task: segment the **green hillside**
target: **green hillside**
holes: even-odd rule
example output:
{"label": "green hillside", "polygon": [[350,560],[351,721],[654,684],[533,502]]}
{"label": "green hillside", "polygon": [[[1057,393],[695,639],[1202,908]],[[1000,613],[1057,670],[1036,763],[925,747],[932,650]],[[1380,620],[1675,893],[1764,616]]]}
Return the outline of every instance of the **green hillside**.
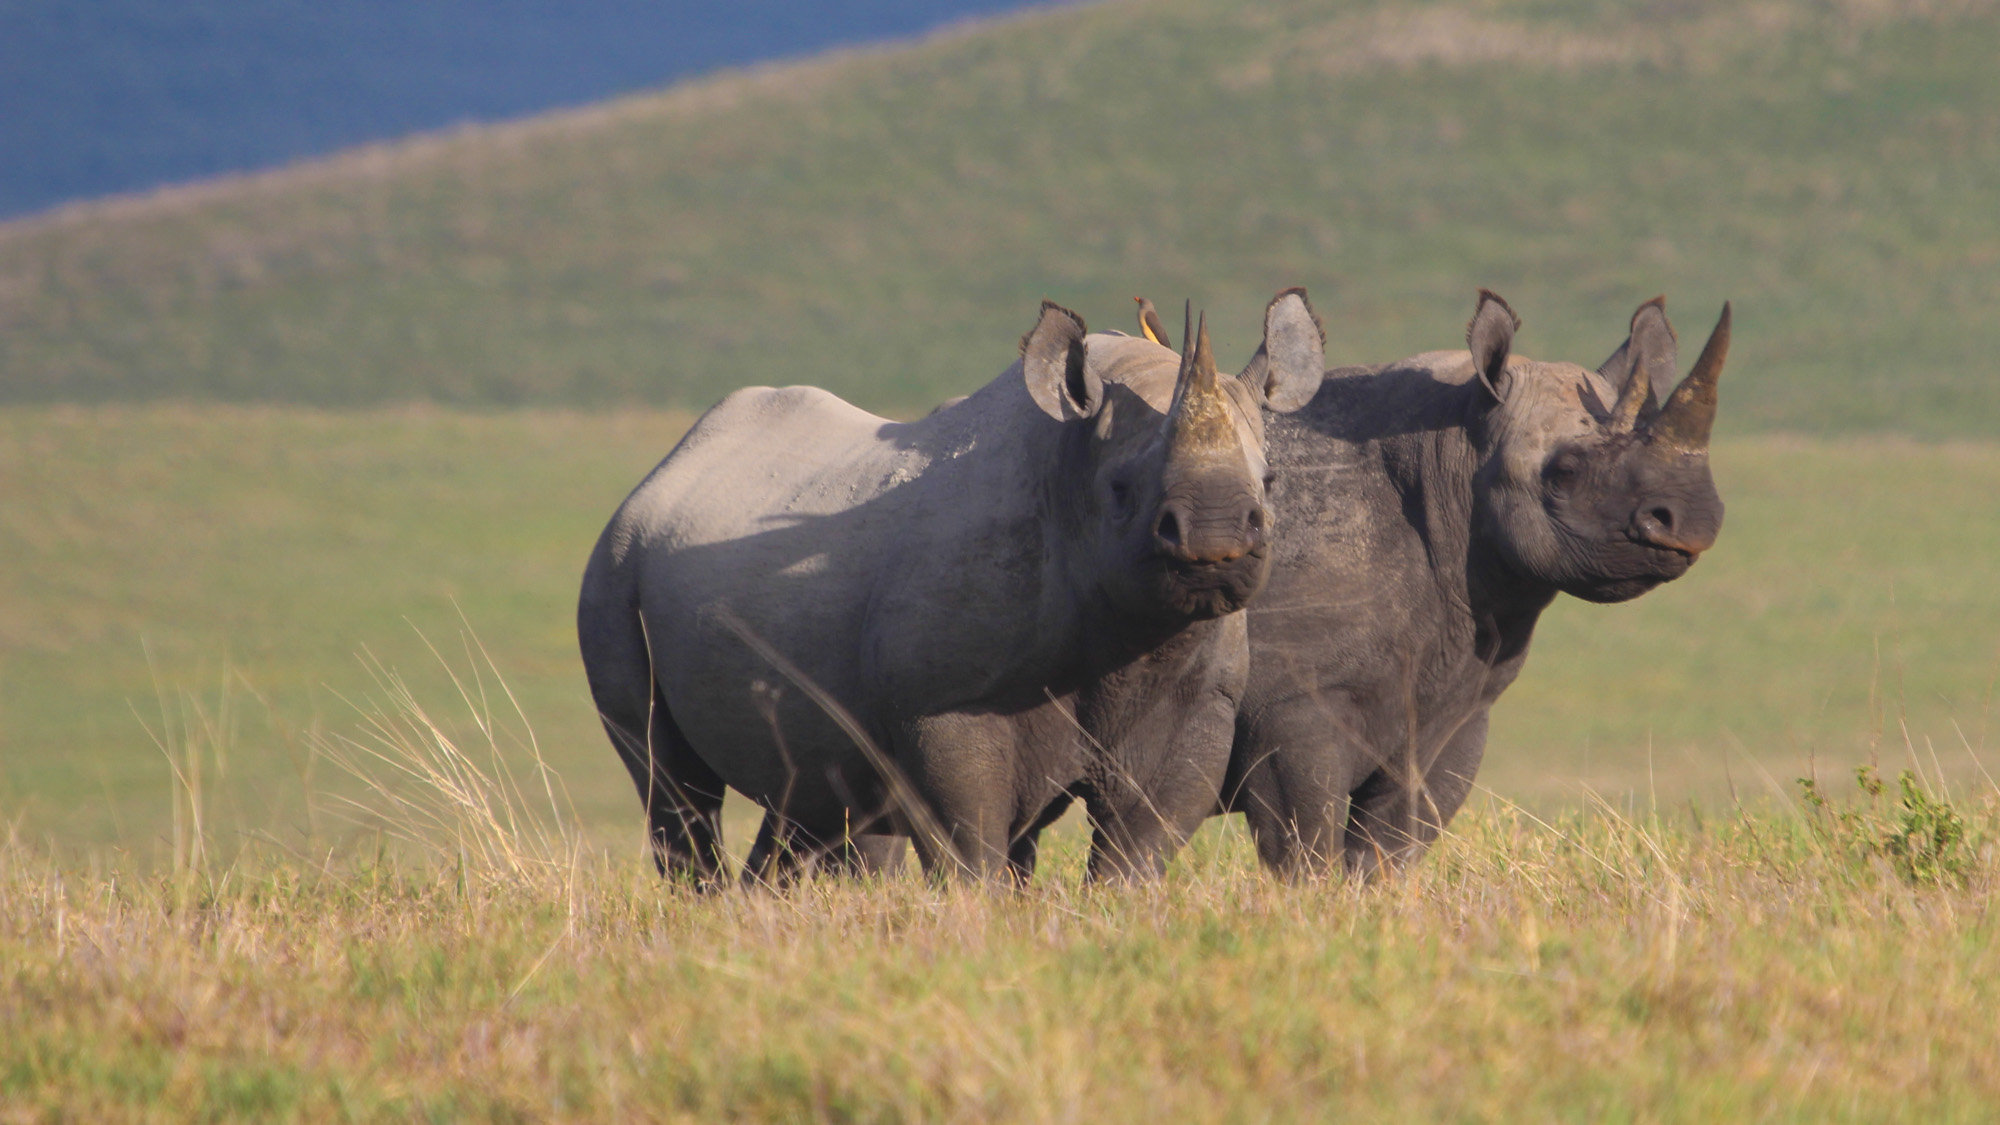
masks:
{"label": "green hillside", "polygon": [[1353,4],[1124,0],[1037,13],[916,44],[729,76],[579,112],[352,153],[323,163],[0,226],[0,398],[15,401],[190,399],[348,404],[391,402],[702,405],[743,382],[815,381],[880,409],[907,410],[978,383],[1004,364],[1041,295],[1075,305],[1097,324],[1126,325],[1132,292],[1208,304],[1226,356],[1248,349],[1259,302],[1281,284],[1308,284],[1328,321],[1335,359],[1378,359],[1455,343],[1476,284],[1501,289],[1526,316],[1525,352],[1594,361],[1616,344],[1632,305],[1664,289],[1686,333],[1701,331],[1724,296],[1739,302],[1724,427],[2000,434],[2000,195],[2000,8],[1990,3],[1621,3],[1566,0]]}

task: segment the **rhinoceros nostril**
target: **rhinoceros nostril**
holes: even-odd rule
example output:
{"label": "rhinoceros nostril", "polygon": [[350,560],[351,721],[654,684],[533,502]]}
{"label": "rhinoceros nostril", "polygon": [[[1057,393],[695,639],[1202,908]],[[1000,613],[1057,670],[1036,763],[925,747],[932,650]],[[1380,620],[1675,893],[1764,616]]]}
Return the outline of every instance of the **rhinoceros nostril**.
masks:
{"label": "rhinoceros nostril", "polygon": [[1181,547],[1183,540],[1180,522],[1175,512],[1168,510],[1161,515],[1155,529],[1156,536],[1164,543],[1173,547]]}
{"label": "rhinoceros nostril", "polygon": [[1664,530],[1670,532],[1674,530],[1674,513],[1669,507],[1654,507],[1647,515]]}
{"label": "rhinoceros nostril", "polygon": [[1253,551],[1260,542],[1264,542],[1264,508],[1250,508],[1250,512],[1244,515],[1244,542],[1248,542]]}

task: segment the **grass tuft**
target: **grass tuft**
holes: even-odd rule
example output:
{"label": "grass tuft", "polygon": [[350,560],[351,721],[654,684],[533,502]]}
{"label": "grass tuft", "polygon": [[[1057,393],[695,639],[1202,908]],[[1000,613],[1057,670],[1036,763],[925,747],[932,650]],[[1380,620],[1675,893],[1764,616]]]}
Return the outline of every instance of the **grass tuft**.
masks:
{"label": "grass tuft", "polygon": [[[353,822],[418,848],[429,861],[447,867],[461,879],[536,884],[546,877],[568,878],[582,844],[564,784],[545,758],[517,698],[468,624],[461,637],[464,664],[456,667],[427,640],[423,641],[457,694],[453,702],[462,712],[459,723],[438,715],[420,701],[404,677],[367,653],[363,659],[382,698],[353,703],[362,718],[355,734],[314,734],[310,747],[360,784],[364,795],[331,797]],[[509,764],[510,757],[526,757],[532,771],[532,800]]]}

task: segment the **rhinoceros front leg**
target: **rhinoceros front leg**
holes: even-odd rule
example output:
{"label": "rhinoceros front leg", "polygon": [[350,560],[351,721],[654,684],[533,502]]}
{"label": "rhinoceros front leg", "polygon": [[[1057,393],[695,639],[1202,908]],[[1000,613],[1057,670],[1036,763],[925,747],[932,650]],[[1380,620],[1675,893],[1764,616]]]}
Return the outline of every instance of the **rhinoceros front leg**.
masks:
{"label": "rhinoceros front leg", "polygon": [[1157,718],[1123,740],[1133,753],[1109,755],[1093,767],[1091,788],[1084,798],[1095,828],[1088,872],[1092,881],[1139,881],[1160,878],[1171,858],[1215,808],[1227,768],[1236,708],[1234,701],[1216,691],[1185,708],[1162,708]]}
{"label": "rhinoceros front leg", "polygon": [[1286,878],[1326,873],[1341,854],[1355,759],[1360,719],[1343,700],[1300,695],[1239,717],[1230,773],[1223,795],[1225,811],[1243,811],[1263,866]]}
{"label": "rhinoceros front leg", "polygon": [[1371,773],[1353,793],[1344,847],[1345,865],[1349,871],[1373,878],[1390,868],[1401,868],[1421,857],[1449,823],[1469,793],[1481,762],[1488,729],[1489,710],[1483,705],[1448,737],[1434,758],[1419,771],[1403,770],[1387,765]]}
{"label": "rhinoceros front leg", "polygon": [[1012,722],[1006,716],[950,713],[915,719],[900,732],[893,754],[927,816],[903,816],[912,823],[914,843],[925,872],[933,877],[963,875],[989,881],[1010,870],[1008,855],[1018,808],[1015,761],[1017,736]]}

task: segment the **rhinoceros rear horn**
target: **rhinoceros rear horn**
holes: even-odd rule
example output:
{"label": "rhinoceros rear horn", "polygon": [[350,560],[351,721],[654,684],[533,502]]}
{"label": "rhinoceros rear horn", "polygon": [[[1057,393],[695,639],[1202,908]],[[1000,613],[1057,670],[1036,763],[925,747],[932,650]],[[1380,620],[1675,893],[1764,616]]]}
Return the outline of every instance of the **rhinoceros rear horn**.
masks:
{"label": "rhinoceros rear horn", "polygon": [[1037,324],[1021,341],[1022,374],[1029,393],[1042,411],[1058,421],[1095,415],[1104,399],[1101,380],[1086,365],[1084,337],[1088,331],[1081,316],[1045,299]]}
{"label": "rhinoceros rear horn", "polygon": [[1681,452],[1700,452],[1707,449],[1717,408],[1719,379],[1729,350],[1731,330],[1731,306],[1726,301],[1719,319],[1692,370],[1672,393],[1648,428],[1655,443]]}
{"label": "rhinoceros rear horn", "polygon": [[1239,377],[1268,409],[1282,413],[1300,409],[1318,393],[1325,371],[1325,331],[1303,288],[1289,288],[1276,295],[1266,308],[1263,343]]}

